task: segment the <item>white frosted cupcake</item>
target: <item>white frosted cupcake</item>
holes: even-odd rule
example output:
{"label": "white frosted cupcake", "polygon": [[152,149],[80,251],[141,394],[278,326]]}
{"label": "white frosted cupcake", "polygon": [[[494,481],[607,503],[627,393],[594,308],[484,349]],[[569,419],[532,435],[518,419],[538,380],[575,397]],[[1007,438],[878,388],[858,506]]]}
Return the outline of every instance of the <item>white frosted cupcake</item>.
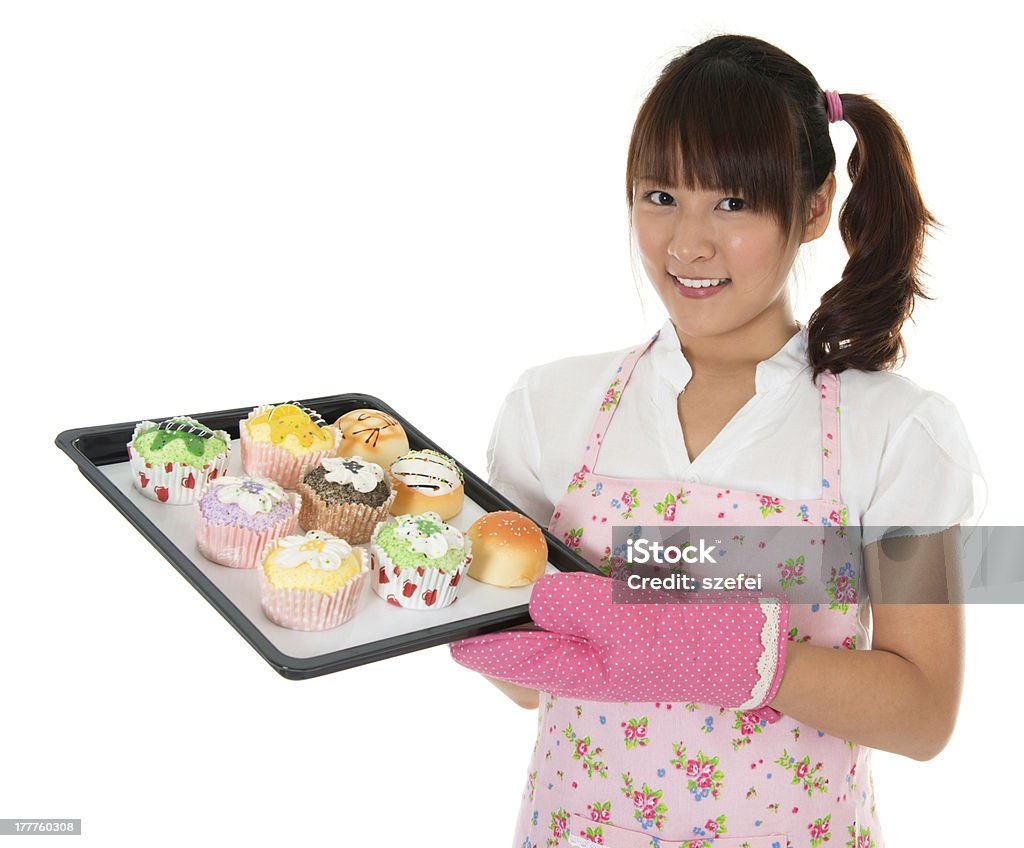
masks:
{"label": "white frosted cupcake", "polygon": [[227,476],[213,479],[197,499],[195,509],[197,546],[206,559],[233,568],[253,568],[261,563],[264,549],[271,540],[289,535],[295,531],[302,503],[299,494],[286,492],[271,479]]}
{"label": "white frosted cupcake", "polygon": [[354,548],[344,540],[320,531],[311,531],[302,536],[294,535],[275,540],[269,544],[259,572],[262,610],[270,620],[284,627],[306,631],[319,631],[339,626],[349,620],[356,611],[369,570],[365,562],[365,552],[359,548]]}
{"label": "white frosted cupcake", "polygon": [[412,609],[437,609],[447,606],[456,600],[459,587],[472,562],[471,541],[458,530],[442,522],[438,513],[429,512],[419,515],[403,515],[390,522],[378,524],[371,539],[371,582],[376,593],[392,605]]}
{"label": "white frosted cupcake", "polygon": [[395,494],[381,467],[356,456],[343,457],[325,457],[315,464],[303,466],[296,489],[302,497],[302,505],[299,521],[304,529],[318,529],[346,539],[354,545],[368,542],[376,524],[387,519]]}

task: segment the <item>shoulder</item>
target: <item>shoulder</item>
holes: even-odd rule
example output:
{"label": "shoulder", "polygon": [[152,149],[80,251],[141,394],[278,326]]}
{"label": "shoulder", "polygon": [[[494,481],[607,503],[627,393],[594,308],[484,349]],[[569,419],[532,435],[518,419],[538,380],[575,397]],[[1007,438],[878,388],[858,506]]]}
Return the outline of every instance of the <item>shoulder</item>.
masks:
{"label": "shoulder", "polygon": [[948,397],[896,373],[851,371],[840,374],[840,413],[844,428],[843,449],[852,461],[844,462],[843,475],[864,529],[863,544],[876,541],[887,528],[900,526],[923,527],[947,527],[956,524],[975,525],[988,502],[984,475],[958,409]]}
{"label": "shoulder", "polygon": [[[856,479],[872,493],[864,501],[877,506],[912,502],[928,507],[928,516],[953,523],[970,510],[962,502],[973,487],[972,476],[984,477],[959,410],[949,398],[896,373],[851,371],[840,374],[840,414],[844,429],[843,446],[856,465],[848,469],[849,479]],[[951,507],[936,505],[935,500],[939,490],[962,499]],[[882,524],[877,507],[870,520]],[[909,523],[928,524],[929,520],[920,517]],[[894,515],[906,510],[905,505],[890,510]]]}
{"label": "shoulder", "polygon": [[941,427],[951,420],[959,421],[959,414],[954,403],[941,393],[927,388],[898,373],[886,371],[873,372],[848,369],[840,374],[840,406],[843,417],[851,420],[859,431],[892,436],[910,421],[918,421],[931,431]]}

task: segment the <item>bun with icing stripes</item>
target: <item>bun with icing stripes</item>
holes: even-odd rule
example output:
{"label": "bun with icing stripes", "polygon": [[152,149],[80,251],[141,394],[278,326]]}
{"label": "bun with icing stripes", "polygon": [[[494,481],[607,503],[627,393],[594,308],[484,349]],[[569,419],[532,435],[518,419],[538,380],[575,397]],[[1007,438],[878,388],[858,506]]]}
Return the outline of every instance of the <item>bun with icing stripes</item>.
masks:
{"label": "bun with icing stripes", "polygon": [[464,479],[461,469],[448,457],[436,451],[425,449],[405,453],[392,463],[389,470],[396,496],[391,508],[391,515],[419,514],[428,511],[437,513],[443,522],[451,519],[462,509],[464,498]]}

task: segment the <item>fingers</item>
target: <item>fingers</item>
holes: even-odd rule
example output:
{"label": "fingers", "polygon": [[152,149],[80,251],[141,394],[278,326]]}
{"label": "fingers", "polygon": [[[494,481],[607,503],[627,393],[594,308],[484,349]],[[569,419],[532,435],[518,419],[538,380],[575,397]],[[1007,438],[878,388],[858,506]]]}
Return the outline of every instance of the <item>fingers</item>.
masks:
{"label": "fingers", "polygon": [[605,666],[597,652],[589,643],[576,637],[542,631],[512,631],[486,635],[450,644],[450,651],[454,660],[463,666],[498,679],[561,696],[594,697],[594,693],[601,691],[601,684],[607,677]]}
{"label": "fingers", "polygon": [[534,586],[529,604],[529,612],[535,623],[548,631],[587,638],[596,624],[609,619],[612,601],[612,579],[581,571],[543,575]]}

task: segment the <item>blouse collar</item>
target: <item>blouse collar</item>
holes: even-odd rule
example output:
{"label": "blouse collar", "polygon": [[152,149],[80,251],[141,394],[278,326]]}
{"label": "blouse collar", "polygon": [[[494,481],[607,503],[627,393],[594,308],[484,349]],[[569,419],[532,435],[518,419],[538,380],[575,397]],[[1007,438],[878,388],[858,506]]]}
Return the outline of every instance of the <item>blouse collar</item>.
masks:
{"label": "blouse collar", "polygon": [[[800,328],[773,357],[759,363],[756,367],[755,384],[755,393],[762,393],[791,382],[794,378],[810,366],[807,358],[808,330],[801,322],[797,322]],[[677,394],[686,386],[692,376],[692,369],[680,348],[674,326],[669,318],[659,332],[659,336],[651,348],[652,363],[656,372],[668,380]]]}

